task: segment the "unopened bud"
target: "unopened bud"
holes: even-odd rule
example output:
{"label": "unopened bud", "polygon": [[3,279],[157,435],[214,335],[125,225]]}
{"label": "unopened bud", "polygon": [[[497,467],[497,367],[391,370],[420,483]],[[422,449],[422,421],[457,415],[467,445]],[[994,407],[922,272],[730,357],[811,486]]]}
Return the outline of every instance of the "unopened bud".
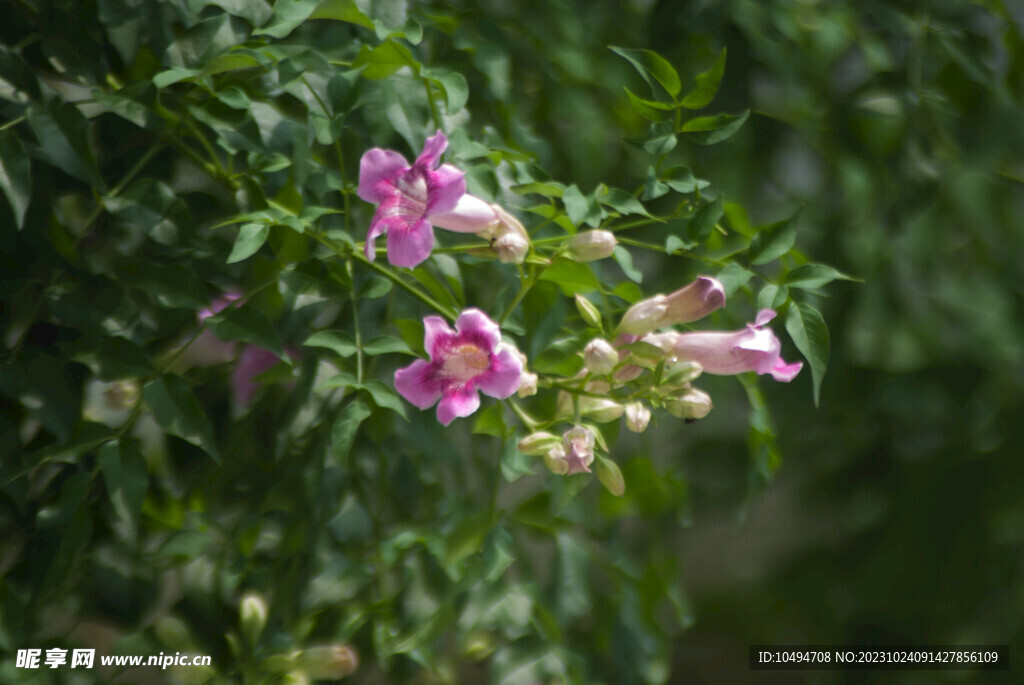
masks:
{"label": "unopened bud", "polygon": [[648,426],[651,416],[651,412],[646,406],[639,402],[634,402],[625,406],[624,411],[626,419],[626,425],[629,430],[633,432],[640,433],[644,432]]}
{"label": "unopened bud", "polygon": [[586,298],[579,294],[575,294],[575,299],[576,305],[581,317],[587,325],[593,328],[602,329],[600,312],[596,306]]}
{"label": "unopened bud", "polygon": [[595,338],[586,345],[583,355],[586,368],[592,373],[600,375],[606,375],[612,373],[619,361],[619,354],[610,343],[602,338]]}
{"label": "unopened bud", "polygon": [[666,295],[658,295],[638,302],[629,308],[623,316],[617,330],[620,333],[642,336],[659,328],[662,320],[669,306]]}
{"label": "unopened bud", "polygon": [[521,375],[520,385],[517,391],[517,397],[522,398],[529,397],[537,394],[538,388],[538,378],[537,374],[530,372],[524,370]]}
{"label": "unopened bud", "polygon": [[666,365],[662,378],[662,384],[666,386],[682,386],[695,380],[700,376],[703,371],[703,367],[698,363],[693,361],[678,361]]}
{"label": "unopened bud", "polygon": [[520,264],[524,262],[529,249],[529,238],[528,234],[520,222],[512,215],[496,204],[490,206],[498,218],[498,224],[490,230],[494,241],[493,248],[497,253],[500,262]]}
{"label": "unopened bud", "polygon": [[558,444],[551,448],[544,456],[544,464],[551,472],[557,475],[566,475],[569,471],[569,465],[566,459],[565,451],[562,445]]}
{"label": "unopened bud", "polygon": [[264,599],[258,593],[249,593],[242,598],[240,605],[240,623],[242,631],[251,643],[255,643],[266,626],[268,614],[268,608]]}
{"label": "unopened bud", "polygon": [[531,434],[523,438],[517,445],[517,449],[524,454],[531,456],[540,456],[545,455],[555,446],[561,444],[561,438],[545,431],[539,431]]}
{"label": "unopened bud", "polygon": [[697,419],[704,418],[713,408],[712,400],[708,394],[698,389],[691,388],[684,393],[666,403],[666,409],[673,415],[685,419]]}
{"label": "unopened bud", "polygon": [[624,409],[622,405],[610,399],[600,398],[580,397],[580,406],[581,414],[588,416],[598,423],[607,423],[616,420],[622,416]]}
{"label": "unopened bud", "polygon": [[358,661],[355,652],[348,645],[331,645],[329,646],[313,647],[303,651],[298,658],[299,667],[312,679],[321,679],[336,680],[352,674],[357,669]]}
{"label": "unopened bud", "polygon": [[596,462],[596,471],[600,481],[610,493],[616,496],[623,496],[625,489],[625,484],[623,476],[617,464],[609,459],[598,456]]}
{"label": "unopened bud", "polygon": [[605,230],[591,230],[578,233],[567,241],[566,245],[569,255],[580,261],[587,262],[607,258],[613,254],[617,241],[613,233]]}

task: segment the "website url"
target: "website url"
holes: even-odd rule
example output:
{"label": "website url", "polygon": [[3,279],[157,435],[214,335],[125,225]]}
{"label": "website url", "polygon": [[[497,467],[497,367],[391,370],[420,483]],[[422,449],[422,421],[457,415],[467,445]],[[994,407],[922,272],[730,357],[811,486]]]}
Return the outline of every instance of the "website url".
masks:
{"label": "website url", "polygon": [[102,666],[130,667],[153,666],[158,666],[164,669],[173,666],[211,666],[211,657],[207,655],[200,655],[194,656],[177,653],[173,655],[160,653],[160,655],[142,656],[100,656],[100,662]]}

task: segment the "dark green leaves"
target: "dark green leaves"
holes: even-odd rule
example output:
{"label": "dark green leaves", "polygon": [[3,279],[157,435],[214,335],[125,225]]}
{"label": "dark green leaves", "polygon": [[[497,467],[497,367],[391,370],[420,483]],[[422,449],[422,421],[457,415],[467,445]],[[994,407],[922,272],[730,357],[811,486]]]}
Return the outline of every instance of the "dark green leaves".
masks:
{"label": "dark green leaves", "polygon": [[665,59],[653,51],[642,49],[630,49],[611,46],[610,49],[630,62],[641,76],[653,89],[655,80],[674,99],[679,93],[681,89],[681,84],[678,74],[673,66]]}
{"label": "dark green leaves", "polygon": [[227,263],[233,263],[244,260],[256,253],[265,242],[269,233],[269,225],[261,222],[244,223],[240,229]]}
{"label": "dark green leaves", "polygon": [[26,112],[28,121],[39,143],[39,154],[50,164],[82,181],[104,189],[106,185],[99,173],[88,139],[88,121],[77,107],[69,103],[57,103],[46,107],[35,104],[31,105]]}
{"label": "dark green leaves", "polygon": [[25,214],[31,200],[31,173],[30,162],[20,141],[13,131],[0,131],[0,188],[8,199],[18,228],[23,228]]}
{"label": "dark green leaves", "polygon": [[794,269],[787,274],[785,281],[786,285],[793,288],[814,289],[819,288],[835,280],[856,280],[829,266],[820,264],[805,264]]}
{"label": "dark green leaves", "polygon": [[691,219],[687,228],[687,233],[691,240],[698,242],[704,242],[710,235],[715,226],[721,218],[724,212],[724,195],[719,195],[715,200],[702,206],[694,215]]}
{"label": "dark green leaves", "polygon": [[794,343],[809,363],[813,381],[815,403],[817,406],[821,383],[827,369],[830,343],[828,329],[820,313],[811,305],[804,303],[792,303],[787,312],[785,326]]}
{"label": "dark green leaves", "polygon": [[187,382],[179,376],[168,374],[155,379],[146,384],[143,390],[144,399],[159,425],[168,433],[181,438],[201,448],[216,462],[220,463],[220,456],[216,446],[212,429],[210,424]]}
{"label": "dark green leaves", "polygon": [[755,265],[766,264],[788,253],[795,243],[796,233],[795,219],[797,215],[761,228],[751,242],[748,253],[751,263]]}
{"label": "dark green leaves", "polygon": [[751,110],[746,110],[738,115],[721,114],[712,116],[698,117],[690,120],[683,124],[680,131],[686,134],[689,139],[701,145],[711,145],[728,139],[740,129],[749,116]]}
{"label": "dark green leaves", "polygon": [[205,324],[218,338],[226,342],[240,341],[252,344],[271,351],[283,360],[288,361],[273,324],[259,311],[249,305],[245,305],[241,307],[228,307],[207,319]]}
{"label": "dark green leaves", "polygon": [[684,107],[688,109],[700,109],[708,105],[716,95],[724,73],[726,58],[726,49],[723,48],[713,66],[708,70],[697,75],[696,84],[680,103]]}
{"label": "dark green leaves", "polygon": [[127,439],[107,443],[98,452],[98,461],[106,484],[111,506],[115,514],[125,525],[128,541],[134,541],[137,535],[139,522],[148,487],[148,470],[147,465],[133,440]]}
{"label": "dark green leaves", "polygon": [[361,399],[355,399],[346,406],[333,424],[331,434],[331,450],[334,457],[339,460],[347,458],[353,444],[359,426],[372,412]]}

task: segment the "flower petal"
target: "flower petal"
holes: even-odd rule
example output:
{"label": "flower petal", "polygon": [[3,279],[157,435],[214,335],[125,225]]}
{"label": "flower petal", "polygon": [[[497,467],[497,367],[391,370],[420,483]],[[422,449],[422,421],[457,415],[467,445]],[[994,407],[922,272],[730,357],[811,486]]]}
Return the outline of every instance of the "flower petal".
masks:
{"label": "flower petal", "polygon": [[465,417],[474,413],[481,406],[478,392],[471,381],[463,385],[452,387],[445,392],[437,407],[437,418],[443,425],[448,426],[456,417]]}
{"label": "flower petal", "polygon": [[365,201],[373,203],[380,203],[385,197],[394,192],[393,183],[397,176],[409,168],[407,161],[402,155],[394,151],[374,148],[364,153],[360,163],[360,170],[358,196]]}
{"label": "flower petal", "polygon": [[445,164],[436,170],[427,173],[427,201],[425,215],[430,216],[452,212],[457,207],[459,200],[466,194],[466,187],[464,172],[451,165]]}
{"label": "flower petal", "polygon": [[369,261],[375,261],[376,251],[375,239],[388,230],[389,224],[393,222],[393,217],[388,217],[387,212],[385,207],[378,207],[371,221],[364,248],[364,254]]}
{"label": "flower petal", "polygon": [[483,312],[475,307],[463,311],[456,321],[456,328],[459,339],[475,344],[490,354],[500,341],[500,327]]}
{"label": "flower petal", "polygon": [[441,156],[448,146],[448,140],[440,129],[435,134],[426,140],[422,152],[416,160],[415,164],[430,168],[436,166]]}
{"label": "flower petal", "polygon": [[430,408],[442,395],[441,387],[442,383],[436,377],[434,365],[424,360],[416,360],[410,366],[398,369],[394,375],[395,388],[407,401],[421,409]]}
{"label": "flower petal", "polygon": [[389,227],[387,243],[389,263],[395,266],[413,268],[428,258],[432,251],[434,239],[432,227],[427,220],[421,219],[407,228],[399,225],[397,221]]}
{"label": "flower petal", "polygon": [[489,369],[475,379],[476,386],[486,395],[499,399],[504,399],[510,396],[518,390],[522,379],[522,362],[510,349],[502,349],[493,355]]}
{"label": "flower petal", "polygon": [[776,361],[773,367],[769,372],[776,381],[783,382],[789,382],[797,376],[803,366],[802,362],[795,362],[787,365],[780,357]]}
{"label": "flower petal", "polygon": [[447,230],[464,233],[478,233],[490,230],[498,221],[498,217],[495,211],[483,200],[466,192],[461,197],[454,208],[448,213],[431,215],[430,220],[433,225]]}
{"label": "flower petal", "polygon": [[426,351],[432,360],[436,360],[444,356],[451,344],[452,340],[456,334],[440,316],[429,316],[424,318],[424,346]]}
{"label": "flower petal", "polygon": [[761,309],[759,312],[753,325],[758,327],[766,325],[776,317],[776,311],[769,309]]}
{"label": "flower petal", "polygon": [[232,392],[237,403],[243,407],[247,407],[259,385],[254,378],[275,366],[280,361],[274,353],[254,345],[245,345],[231,378]]}

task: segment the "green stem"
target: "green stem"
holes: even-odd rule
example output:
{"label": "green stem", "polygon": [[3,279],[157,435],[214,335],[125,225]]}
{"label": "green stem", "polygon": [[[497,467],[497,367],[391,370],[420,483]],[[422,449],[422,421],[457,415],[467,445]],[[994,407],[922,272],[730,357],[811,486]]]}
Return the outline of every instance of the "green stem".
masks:
{"label": "green stem", "polygon": [[429,82],[424,78],[421,77],[421,82],[423,85],[425,90],[431,113],[436,129],[441,130],[440,118],[434,101]]}
{"label": "green stem", "polygon": [[528,415],[513,399],[510,398],[505,401],[507,405],[526,427],[531,431],[535,430],[540,422]]}
{"label": "green stem", "polygon": [[[112,188],[106,196],[108,200],[114,198],[134,179],[156,154],[163,150],[165,143],[161,141],[155,144],[148,149],[124,176],[119,183]],[[76,241],[81,239],[86,233],[93,223],[97,220],[104,210],[103,202],[98,202],[96,206],[86,219]]]}
{"label": "green stem", "polygon": [[[364,371],[364,357],[356,294],[354,287],[350,292],[350,298],[352,306],[352,311],[356,349],[357,363],[357,381],[360,385],[363,383]],[[351,258],[346,261],[346,268],[351,280],[352,274]]]}
{"label": "green stem", "polygon": [[543,271],[538,272],[535,266],[531,265],[530,270],[530,274],[525,282],[521,287],[519,291],[501,316],[498,321],[499,326],[505,322],[514,311],[519,304],[536,283]]}
{"label": "green stem", "polygon": [[0,127],[0,131],[3,131],[13,127],[25,121],[27,117],[23,115],[4,123]]}
{"label": "green stem", "polygon": [[186,118],[184,122],[191,132],[193,133],[209,156],[220,177],[225,178],[229,177],[229,175],[215,151],[201,131],[190,118]]}

